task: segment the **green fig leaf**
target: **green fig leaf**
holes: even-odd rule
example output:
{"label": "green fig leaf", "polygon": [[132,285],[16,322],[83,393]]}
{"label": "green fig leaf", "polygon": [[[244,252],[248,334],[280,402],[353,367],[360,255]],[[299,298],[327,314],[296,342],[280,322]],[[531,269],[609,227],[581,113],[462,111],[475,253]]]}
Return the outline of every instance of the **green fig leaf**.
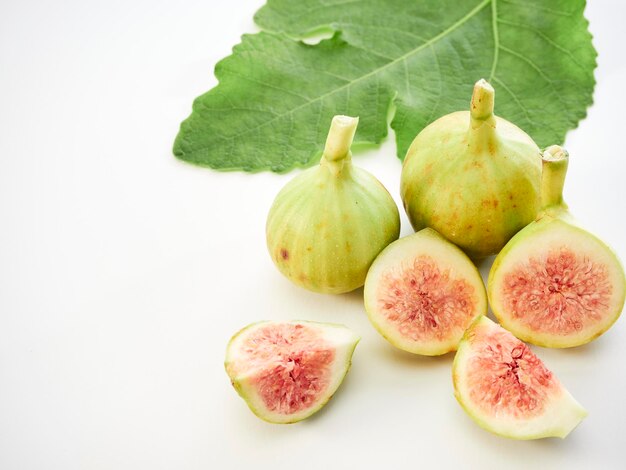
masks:
{"label": "green fig leaf", "polygon": [[[398,156],[402,159],[415,135],[433,120],[449,112],[468,109],[474,81],[485,77],[496,89],[496,113],[518,125],[533,137],[540,147],[563,142],[567,130],[575,128],[592,102],[596,56],[583,12],[585,0],[301,0],[270,0],[254,17],[263,32],[244,36],[231,55],[218,63],[214,72],[220,84],[195,100],[192,113],[182,124],[174,146],[174,154],[180,159],[219,170],[270,171],[283,172],[313,164],[319,158],[333,114],[360,116],[355,144],[379,144],[387,134],[391,106],[395,110],[391,123],[396,135]],[[326,31],[333,35],[313,46],[299,40]]]}

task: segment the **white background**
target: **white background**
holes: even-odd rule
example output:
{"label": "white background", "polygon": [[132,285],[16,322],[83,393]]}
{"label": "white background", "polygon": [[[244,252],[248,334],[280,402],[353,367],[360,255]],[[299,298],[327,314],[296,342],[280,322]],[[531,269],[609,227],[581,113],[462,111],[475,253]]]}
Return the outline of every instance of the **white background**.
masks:
{"label": "white background", "polygon": [[[0,469],[132,469],[435,468],[526,468],[618,468],[626,458],[626,319],[622,318],[608,333],[590,345],[571,350],[534,349],[590,413],[588,418],[565,440],[511,441],[486,433],[470,420],[453,398],[450,371],[452,356],[422,359],[395,350],[376,334],[363,313],[361,291],[341,296],[322,296],[299,289],[281,277],[265,251],[264,220],[275,193],[294,175],[220,173],[179,162],[170,153],[180,121],[189,115],[192,99],[215,85],[213,64],[230,53],[242,33],[256,31],[251,17],[263,0],[215,1],[22,1],[0,3]],[[255,417],[231,387],[222,366],[225,346],[232,333],[254,320],[293,318],[346,323],[362,336],[351,371],[331,404],[308,421],[288,426],[270,425]],[[586,119],[566,139],[572,158],[565,196],[577,217],[626,257],[625,203],[626,71],[623,1],[592,1],[587,12],[599,57],[595,103]],[[377,175],[398,201],[400,166],[391,137],[381,148],[358,154],[356,163]],[[403,214],[403,235],[412,232]]]}

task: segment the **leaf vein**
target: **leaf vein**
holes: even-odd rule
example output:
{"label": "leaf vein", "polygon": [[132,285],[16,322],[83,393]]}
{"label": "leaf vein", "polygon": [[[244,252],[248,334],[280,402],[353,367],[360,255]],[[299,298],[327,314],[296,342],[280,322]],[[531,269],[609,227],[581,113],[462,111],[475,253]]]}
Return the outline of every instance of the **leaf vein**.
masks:
{"label": "leaf vein", "polygon": [[556,49],[571,58],[573,63],[578,66],[581,70],[586,71],[585,67],[580,62],[573,54],[571,51],[565,48],[557,43],[548,36],[533,26],[506,20],[499,18],[497,22],[515,27],[527,29],[533,32],[543,39],[551,45]]}
{"label": "leaf vein", "polygon": [[296,20],[308,15],[311,13],[329,8],[333,8],[361,2],[363,0],[347,0],[343,2],[325,4],[323,3],[319,4],[319,6],[302,11],[300,14],[294,15],[290,18],[290,21],[293,22]]}
{"label": "leaf vein", "polygon": [[494,44],[494,56],[488,82],[489,80],[490,82],[495,75],[499,57],[499,46],[500,48],[499,40],[499,36],[497,16],[497,0],[492,0],[491,6],[492,18],[492,28]]}
{"label": "leaf vein", "polygon": [[530,59],[522,54],[517,52],[502,45],[499,46],[501,50],[510,54],[524,61],[529,65],[549,84],[553,91],[558,101],[566,108],[568,108],[567,104],[562,99],[560,94],[556,88],[554,82],[546,73]]}
{"label": "leaf vein", "polygon": [[[564,12],[559,10],[555,10],[548,7],[538,5],[533,3],[532,7],[533,9],[552,14],[554,15],[568,17],[572,15],[572,12]],[[521,3],[510,0],[499,0],[505,3],[524,8],[528,8],[528,3]]]}
{"label": "leaf vein", "polygon": [[[431,122],[437,109],[439,106],[443,92],[442,83],[442,79],[438,80],[439,86],[439,91],[434,105],[431,109],[429,116],[426,122]],[[441,79],[441,68],[437,52],[435,48],[431,44],[431,48],[437,65],[437,73]]]}
{"label": "leaf vein", "polygon": [[495,82],[499,83],[502,88],[509,94],[521,109],[524,113],[526,119],[531,126],[533,122],[531,118],[527,109],[519,99],[515,93],[511,90],[509,88],[504,82],[495,76],[491,78]]}
{"label": "leaf vein", "polygon": [[385,30],[406,35],[425,42],[428,40],[423,37],[407,31],[395,28],[396,27],[391,27],[380,25],[364,24],[360,24],[345,22],[341,21],[341,25],[353,26],[358,28],[375,29]]}
{"label": "leaf vein", "polygon": [[262,81],[253,79],[252,77],[236,73],[231,70],[229,73],[239,78],[268,88],[273,89],[290,94],[306,101],[310,101],[310,98],[287,89],[276,86]]}

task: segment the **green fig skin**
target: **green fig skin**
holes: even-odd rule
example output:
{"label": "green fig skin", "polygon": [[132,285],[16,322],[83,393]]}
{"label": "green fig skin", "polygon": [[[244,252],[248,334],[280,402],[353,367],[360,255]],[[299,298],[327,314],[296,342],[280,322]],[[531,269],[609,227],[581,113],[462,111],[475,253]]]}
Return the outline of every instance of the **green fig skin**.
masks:
{"label": "green fig skin", "polygon": [[399,237],[400,227],[399,213],[396,205],[389,193],[377,179],[369,173],[352,165],[349,148],[359,119],[342,116],[335,116],[324,153],[319,166],[304,171],[288,183],[278,194],[269,212],[266,228],[267,244],[270,256],[280,271],[295,284],[314,292],[335,294],[349,292],[363,285],[369,268],[376,257],[386,246]]}
{"label": "green fig skin", "polygon": [[401,179],[401,195],[406,212],[415,232],[430,226],[465,251],[471,258],[478,259],[497,253],[515,233],[535,219],[540,203],[541,160],[539,148],[528,135],[512,123],[493,114],[494,90],[487,82],[481,80],[475,84],[470,111],[459,111],[441,117],[421,131],[410,146],[403,164]]}
{"label": "green fig skin", "polygon": [[[488,297],[494,314],[502,326],[510,331],[521,340],[543,347],[564,348],[579,346],[595,339],[608,330],[620,316],[626,299],[626,277],[621,263],[615,252],[599,238],[582,227],[571,214],[562,196],[569,159],[567,152],[559,146],[553,145],[545,150],[543,154],[542,200],[541,207],[536,219],[516,234],[506,245],[495,259],[488,276]],[[586,327],[577,333],[568,333],[556,334],[546,331],[533,331],[516,321],[506,309],[502,300],[502,277],[510,270],[522,265],[551,245],[558,246],[566,246],[573,252],[590,260],[598,262],[606,268],[611,286],[611,293],[606,317],[595,326]]]}

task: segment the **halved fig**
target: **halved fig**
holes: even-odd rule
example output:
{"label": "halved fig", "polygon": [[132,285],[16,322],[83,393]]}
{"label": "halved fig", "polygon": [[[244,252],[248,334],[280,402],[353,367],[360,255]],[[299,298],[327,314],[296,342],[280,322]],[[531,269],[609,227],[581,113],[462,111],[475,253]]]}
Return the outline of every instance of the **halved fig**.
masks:
{"label": "halved fig", "polygon": [[481,317],[467,330],[460,344],[454,360],[452,373],[456,399],[474,421],[486,430],[502,436],[517,439],[534,439],[548,437],[565,437],[577,426],[587,413],[562,385],[557,378],[530,349],[527,345],[486,317]]}
{"label": "halved fig", "polygon": [[249,325],[234,335],[227,346],[225,367],[234,387],[255,414],[263,420],[273,423],[293,423],[307,418],[322,408],[337,390],[349,369],[353,352],[360,338],[345,326],[333,324],[302,321],[279,322],[275,321],[266,321]]}
{"label": "halved fig", "polygon": [[576,346],[589,342],[603,333],[617,320],[623,308],[626,290],[623,268],[613,251],[598,238],[578,225],[570,214],[562,196],[562,192],[568,164],[568,152],[557,146],[552,146],[543,153],[542,208],[536,220],[516,234],[497,257],[491,269],[488,282],[489,299],[494,313],[502,325],[520,339],[541,346],[562,348]]}
{"label": "halved fig", "polygon": [[428,228],[392,243],[376,258],[367,275],[364,291],[365,307],[370,321],[383,337],[398,348],[412,353],[426,355],[439,355],[455,350],[466,328],[479,316],[487,313],[487,298],[484,285],[479,272],[467,255],[432,229]]}

